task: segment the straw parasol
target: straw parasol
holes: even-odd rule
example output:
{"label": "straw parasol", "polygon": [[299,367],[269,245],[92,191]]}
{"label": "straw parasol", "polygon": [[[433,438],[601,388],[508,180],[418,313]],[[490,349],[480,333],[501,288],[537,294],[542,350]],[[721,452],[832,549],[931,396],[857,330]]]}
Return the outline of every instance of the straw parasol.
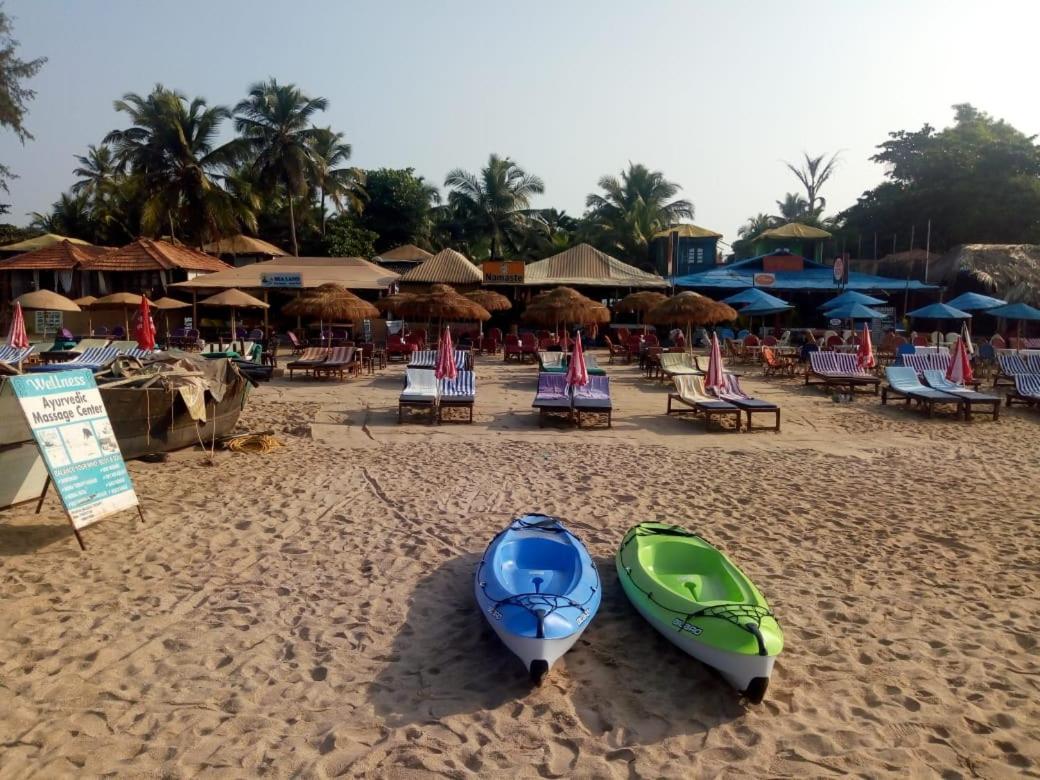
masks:
{"label": "straw parasol", "polygon": [[168,311],[186,308],[190,308],[192,304],[168,297],[163,297],[153,302],[151,306],[163,312],[166,337],[169,341],[170,333],[168,315]]}
{"label": "straw parasol", "polygon": [[231,338],[234,342],[236,335],[236,310],[240,308],[260,308],[265,309],[269,308],[269,304],[234,287],[225,291],[209,297],[199,302],[200,305],[227,307],[231,310]]}
{"label": "straw parasol", "polygon": [[399,306],[404,305],[410,302],[414,299],[414,295],[410,293],[403,293],[399,292],[394,294],[386,296],[377,300],[374,305],[381,312],[399,312]]}
{"label": "straw parasol", "polygon": [[615,310],[619,312],[629,312],[638,313],[646,331],[645,315],[651,309],[667,300],[667,296],[661,293],[653,291],[637,291],[629,294],[614,306]]}
{"label": "straw parasol", "polygon": [[475,290],[464,294],[464,296],[475,302],[489,312],[504,311],[512,308],[512,303],[507,297],[499,293],[488,290]]}
{"label": "straw parasol", "polygon": [[92,315],[89,313],[93,305],[98,300],[95,296],[87,295],[73,300],[75,303],[80,306],[82,310],[87,311],[88,315],[88,334],[92,334]]}
{"label": "straw parasol", "polygon": [[80,306],[72,300],[57,293],[45,290],[39,290],[18,296],[13,302],[20,303],[23,309],[44,310],[52,311],[73,312],[81,311]]}
{"label": "straw parasol", "polygon": [[90,307],[94,309],[120,309],[124,311],[125,331],[128,338],[129,336],[129,310],[139,307],[143,296],[126,292],[121,292],[108,295],[98,299]]}
{"label": "straw parasol", "polygon": [[319,326],[322,340],[324,340],[324,321],[331,320],[358,322],[367,319],[373,319],[379,316],[379,310],[372,304],[355,295],[344,287],[333,283],[328,283],[309,290],[282,308],[284,312],[291,315],[319,319]]}
{"label": "straw parasol", "polygon": [[410,299],[399,303],[394,309],[406,317],[426,317],[427,319],[476,321],[483,322],[491,318],[490,312],[478,303],[459,293],[447,284],[433,284],[427,292],[411,294]]}
{"label": "straw parasol", "polygon": [[691,291],[684,291],[666,300],[647,312],[645,319],[652,324],[670,324],[686,326],[686,342],[692,350],[691,326],[701,326],[712,325],[736,319],[738,315],[737,311],[728,305]]}
{"label": "straw parasol", "polygon": [[522,318],[526,321],[556,328],[561,324],[604,324],[610,321],[610,311],[605,306],[582,295],[572,288],[566,287],[558,287],[535,297],[522,314]]}

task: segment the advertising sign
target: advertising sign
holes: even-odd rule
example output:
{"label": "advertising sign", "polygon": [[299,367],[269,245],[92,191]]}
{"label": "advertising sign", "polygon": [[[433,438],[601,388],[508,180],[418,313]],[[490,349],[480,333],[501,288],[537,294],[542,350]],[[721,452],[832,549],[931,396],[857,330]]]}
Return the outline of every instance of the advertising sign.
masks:
{"label": "advertising sign", "polygon": [[261,287],[268,288],[302,288],[302,273],[298,272],[262,272],[260,276]]}
{"label": "advertising sign", "polygon": [[768,287],[774,285],[776,281],[775,276],[769,273],[758,273],[754,275],[753,282],[756,287]]}
{"label": "advertising sign", "polygon": [[525,263],[521,260],[511,260],[507,261],[497,260],[483,261],[482,267],[485,283],[510,284],[523,284],[525,276]]}
{"label": "advertising sign", "polygon": [[836,284],[842,284],[845,280],[845,260],[840,257],[835,259],[833,267],[833,279]]}
{"label": "advertising sign", "polygon": [[91,371],[86,368],[43,374],[27,374],[9,378],[32,434],[43,456],[47,470],[78,536],[78,531],[114,513],[137,506],[138,502],[107,412]]}

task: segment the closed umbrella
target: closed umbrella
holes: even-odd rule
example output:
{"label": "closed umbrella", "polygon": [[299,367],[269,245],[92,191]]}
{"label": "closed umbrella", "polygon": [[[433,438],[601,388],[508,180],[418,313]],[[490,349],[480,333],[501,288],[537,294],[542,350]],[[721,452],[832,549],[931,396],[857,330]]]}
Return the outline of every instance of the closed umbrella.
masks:
{"label": "closed umbrella", "polygon": [[969,355],[974,355],[975,352],[967,322],[966,320],[962,326],[961,338],[964,342]]}
{"label": "closed umbrella", "polygon": [[14,308],[10,330],[7,339],[7,345],[19,349],[26,349],[29,345],[22,308],[20,303],[16,302]]}
{"label": "closed umbrella", "polygon": [[457,376],[457,369],[455,360],[454,349],[450,332],[450,326],[445,326],[442,337],[438,347],[437,358],[435,366],[435,378],[440,379],[448,378],[453,381]]}
{"label": "closed umbrella", "polygon": [[871,336],[868,324],[864,321],[863,329],[857,354],[857,365],[862,369],[869,369],[874,367],[876,363],[872,346]]}
{"label": "closed umbrella", "polygon": [[963,339],[958,339],[955,345],[953,355],[946,373],[946,378],[950,381],[960,385],[965,385],[970,384],[973,380],[973,374],[969,356]]}
{"label": "closed umbrella", "polygon": [[720,345],[718,339],[717,333],[712,331],[711,344],[709,355],[709,363],[705,383],[706,388],[710,389],[714,389],[720,392],[725,389],[724,369]]}
{"label": "closed umbrella", "polygon": [[566,381],[569,386],[583,386],[587,384],[589,380],[586,362],[584,357],[580,330],[576,332],[573,352],[569,359],[568,369],[566,375]]}
{"label": "closed umbrella", "polygon": [[151,317],[149,301],[146,297],[142,296],[140,306],[139,317],[139,321],[136,325],[136,332],[135,334],[138,345],[142,350],[154,350],[156,345],[155,338],[156,329]]}

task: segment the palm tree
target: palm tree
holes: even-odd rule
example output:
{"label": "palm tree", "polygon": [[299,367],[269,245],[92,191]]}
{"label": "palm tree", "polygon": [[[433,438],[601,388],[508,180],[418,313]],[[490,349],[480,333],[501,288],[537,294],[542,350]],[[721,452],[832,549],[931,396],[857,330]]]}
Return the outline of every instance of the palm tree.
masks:
{"label": "palm tree", "polygon": [[30,214],[30,229],[83,239],[93,243],[97,241],[98,226],[91,209],[89,198],[84,193],[76,194],[63,193],[47,213],[34,212]]}
{"label": "palm tree", "polygon": [[452,189],[448,196],[448,204],[458,220],[468,227],[474,239],[486,239],[490,241],[490,258],[500,258],[504,243],[513,240],[522,229],[530,225],[531,217],[529,212],[531,196],[544,192],[544,184],[539,177],[527,173],[516,163],[509,158],[493,154],[478,176],[458,168],[449,172],[445,180],[445,186]]}
{"label": "palm tree", "polygon": [[249,207],[234,198],[218,184],[217,177],[234,163],[234,151],[229,145],[215,146],[221,123],[231,116],[225,107],[209,106],[202,97],[189,100],[181,93],[157,85],[147,97],[130,92],[115,103],[115,110],[129,114],[132,124],[131,128],[109,132],[103,142],[113,146],[117,162],[127,167],[131,176],[139,183],[143,197],[140,228],[153,234],[168,224],[172,236],[179,224],[199,247],[208,240],[236,230],[240,224],[255,229],[255,215]]}
{"label": "palm tree", "polygon": [[234,109],[236,130],[241,134],[242,145],[253,155],[253,164],[259,183],[270,191],[284,185],[288,208],[293,255],[299,255],[294,206],[294,197],[306,195],[309,183],[316,183],[319,177],[313,146],[322,132],[312,126],[313,116],[327,108],[328,101],[323,97],[310,98],[293,84],[279,84],[274,78],[251,85],[247,98],[241,101]]}
{"label": "palm tree", "polygon": [[759,213],[746,221],[738,230],[738,234],[741,239],[748,240],[752,240],[762,233],[774,227],[775,223],[775,219],[769,215],[763,213]]}
{"label": "palm tree", "polygon": [[586,202],[592,222],[612,249],[619,250],[631,260],[640,261],[645,259],[649,241],[654,233],[679,222],[683,218],[692,219],[694,214],[693,203],[683,199],[670,200],[681,190],[677,184],[667,181],[661,171],[651,171],[642,164],[629,163],[628,171],[622,171],[620,179],[614,176],[604,176],[597,182],[603,194],[594,193],[587,196]]}
{"label": "palm tree", "polygon": [[103,143],[99,146],[89,145],[86,155],[76,155],[75,158],[80,164],[72,171],[79,179],[72,185],[71,190],[74,194],[85,194],[92,198],[102,197],[106,195],[114,180],[123,174],[123,167],[117,160],[112,147],[108,144]]}
{"label": "palm tree", "polygon": [[327,217],[325,203],[327,198],[331,200],[337,211],[352,210],[359,213],[362,209],[367,198],[364,190],[365,174],[361,169],[354,167],[336,167],[349,160],[351,153],[351,144],[343,142],[343,133],[333,131],[331,127],[317,128],[311,144],[314,157],[316,178],[315,184],[321,189],[319,210],[321,221],[321,234],[325,235]]}
{"label": "palm tree", "polygon": [[807,210],[818,215],[823,211],[826,205],[826,201],[819,193],[823,186],[832,176],[839,161],[840,152],[836,152],[825,162],[825,154],[813,157],[803,151],[804,163],[800,168],[786,161],[785,164],[805,187],[806,193]]}
{"label": "palm tree", "polygon": [[774,221],[785,223],[795,221],[802,222],[813,221],[818,214],[810,209],[809,203],[804,197],[797,193],[787,193],[783,201],[776,201],[779,214]]}

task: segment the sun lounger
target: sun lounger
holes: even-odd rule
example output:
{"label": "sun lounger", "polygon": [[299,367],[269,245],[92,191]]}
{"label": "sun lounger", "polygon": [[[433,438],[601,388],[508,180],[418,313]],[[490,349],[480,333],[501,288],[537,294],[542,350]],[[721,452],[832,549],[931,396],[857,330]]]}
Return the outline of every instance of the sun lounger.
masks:
{"label": "sun lounger", "polygon": [[29,371],[37,373],[42,372],[50,372],[85,368],[95,372],[106,366],[118,357],[119,353],[116,349],[109,347],[87,349],[72,361],[34,366],[29,367]]}
{"label": "sun lounger", "polygon": [[444,421],[444,410],[454,408],[460,408],[468,411],[468,416],[464,419],[454,421],[472,423],[476,391],[475,373],[470,370],[457,370],[457,377],[453,380],[446,377],[439,380],[439,397],[437,419],[439,423]]}
{"label": "sun lounger", "polygon": [[1006,396],[1006,403],[1009,408],[1015,403],[1019,403],[1029,406],[1040,406],[1040,374],[1016,374],[1014,378],[1014,387],[1009,389]]}
{"label": "sun lounger", "polygon": [[583,414],[605,415],[608,428],[612,427],[612,404],[609,385],[609,376],[589,375],[587,384],[574,387],[572,391],[572,405],[577,417],[577,426],[581,427]]}
{"label": "sun lounger", "polygon": [[436,419],[436,409],[438,398],[439,384],[432,369],[407,367],[405,377],[405,387],[399,397],[399,423],[403,422],[404,410],[415,408],[429,410],[431,423]]}
{"label": "sun lounger", "polygon": [[670,380],[673,376],[688,375],[702,375],[702,371],[697,366],[692,355],[686,352],[677,353],[671,352],[662,352],[659,356],[661,374]]}
{"label": "sun lounger", "polygon": [[310,369],[316,378],[325,375],[331,377],[334,373],[342,381],[346,372],[350,371],[355,373],[359,371],[358,350],[354,347],[335,347],[330,350],[325,360]]}
{"label": "sun lounger", "polygon": [[908,406],[912,400],[925,408],[929,417],[933,415],[935,405],[952,404],[956,406],[957,415],[960,416],[965,405],[965,400],[958,395],[927,387],[919,382],[915,369],[907,366],[890,366],[885,369],[889,385],[881,390],[881,404],[886,405],[889,396],[905,399]]}
{"label": "sun lounger", "polygon": [[329,354],[329,349],[322,347],[308,347],[301,354],[298,359],[291,361],[285,367],[289,373],[289,378],[291,381],[294,371],[298,370],[306,372],[313,371],[314,368],[325,362]]}
{"label": "sun lounger", "polygon": [[104,348],[110,346],[110,340],[106,338],[86,338],[80,340],[70,351],[81,353],[89,349]]}
{"label": "sun lounger", "polygon": [[1003,385],[1012,386],[1016,385],[1015,377],[1019,375],[1031,374],[1036,372],[1031,371],[1025,360],[1022,356],[1015,354],[1001,354],[997,356],[998,370],[994,377],[993,386],[996,387]]}
{"label": "sun lounger", "polygon": [[[1000,396],[996,395],[983,393],[948,380],[943,372],[936,370],[926,370],[923,375],[925,381],[929,387],[955,395],[963,400],[964,404],[963,411],[966,419],[970,420],[976,405],[984,407],[990,406],[993,419],[998,419],[1001,400]],[[983,407],[983,413],[988,411]]]}
{"label": "sun lounger", "polygon": [[32,345],[23,349],[6,345],[0,345],[0,362],[6,363],[10,365],[16,365],[24,361],[33,352],[34,348]]}
{"label": "sun lounger", "polygon": [[545,418],[548,414],[566,411],[569,419],[572,412],[572,397],[564,374],[539,372],[538,377],[538,384],[535,398],[532,407],[539,410],[539,427],[543,427]]}
{"label": "sun lounger", "polygon": [[[437,359],[437,350],[421,350],[413,353],[408,365],[411,368],[435,368]],[[471,370],[472,368],[468,350],[455,350],[454,354],[455,358],[455,365],[458,370]]]}
{"label": "sun lounger", "polygon": [[880,383],[880,379],[858,365],[856,354],[817,351],[809,353],[809,361],[805,376],[805,385],[820,384],[829,387],[848,387],[851,394],[858,387],[871,387],[876,395]]}
{"label": "sun lounger", "polygon": [[[677,392],[668,394],[667,414],[683,414],[704,415],[706,427],[710,429],[713,418],[721,418],[732,417],[735,425],[733,432],[739,432],[741,423],[741,409],[732,403],[709,396],[706,392],[701,377],[689,375],[680,375],[673,378]],[[673,402],[684,405],[679,407],[673,407]]]}
{"label": "sun lounger", "polygon": [[724,374],[723,378],[725,385],[724,389],[716,393],[720,399],[728,402],[738,407],[746,413],[746,431],[752,431],[752,414],[758,413],[775,414],[775,420],[774,431],[780,432],[780,417],[781,413],[779,405],[752,397],[745,392],[741,386],[739,378],[731,374]]}
{"label": "sun lounger", "polygon": [[564,353],[561,351],[538,351],[537,356],[541,371],[566,371],[566,364],[564,360]]}

